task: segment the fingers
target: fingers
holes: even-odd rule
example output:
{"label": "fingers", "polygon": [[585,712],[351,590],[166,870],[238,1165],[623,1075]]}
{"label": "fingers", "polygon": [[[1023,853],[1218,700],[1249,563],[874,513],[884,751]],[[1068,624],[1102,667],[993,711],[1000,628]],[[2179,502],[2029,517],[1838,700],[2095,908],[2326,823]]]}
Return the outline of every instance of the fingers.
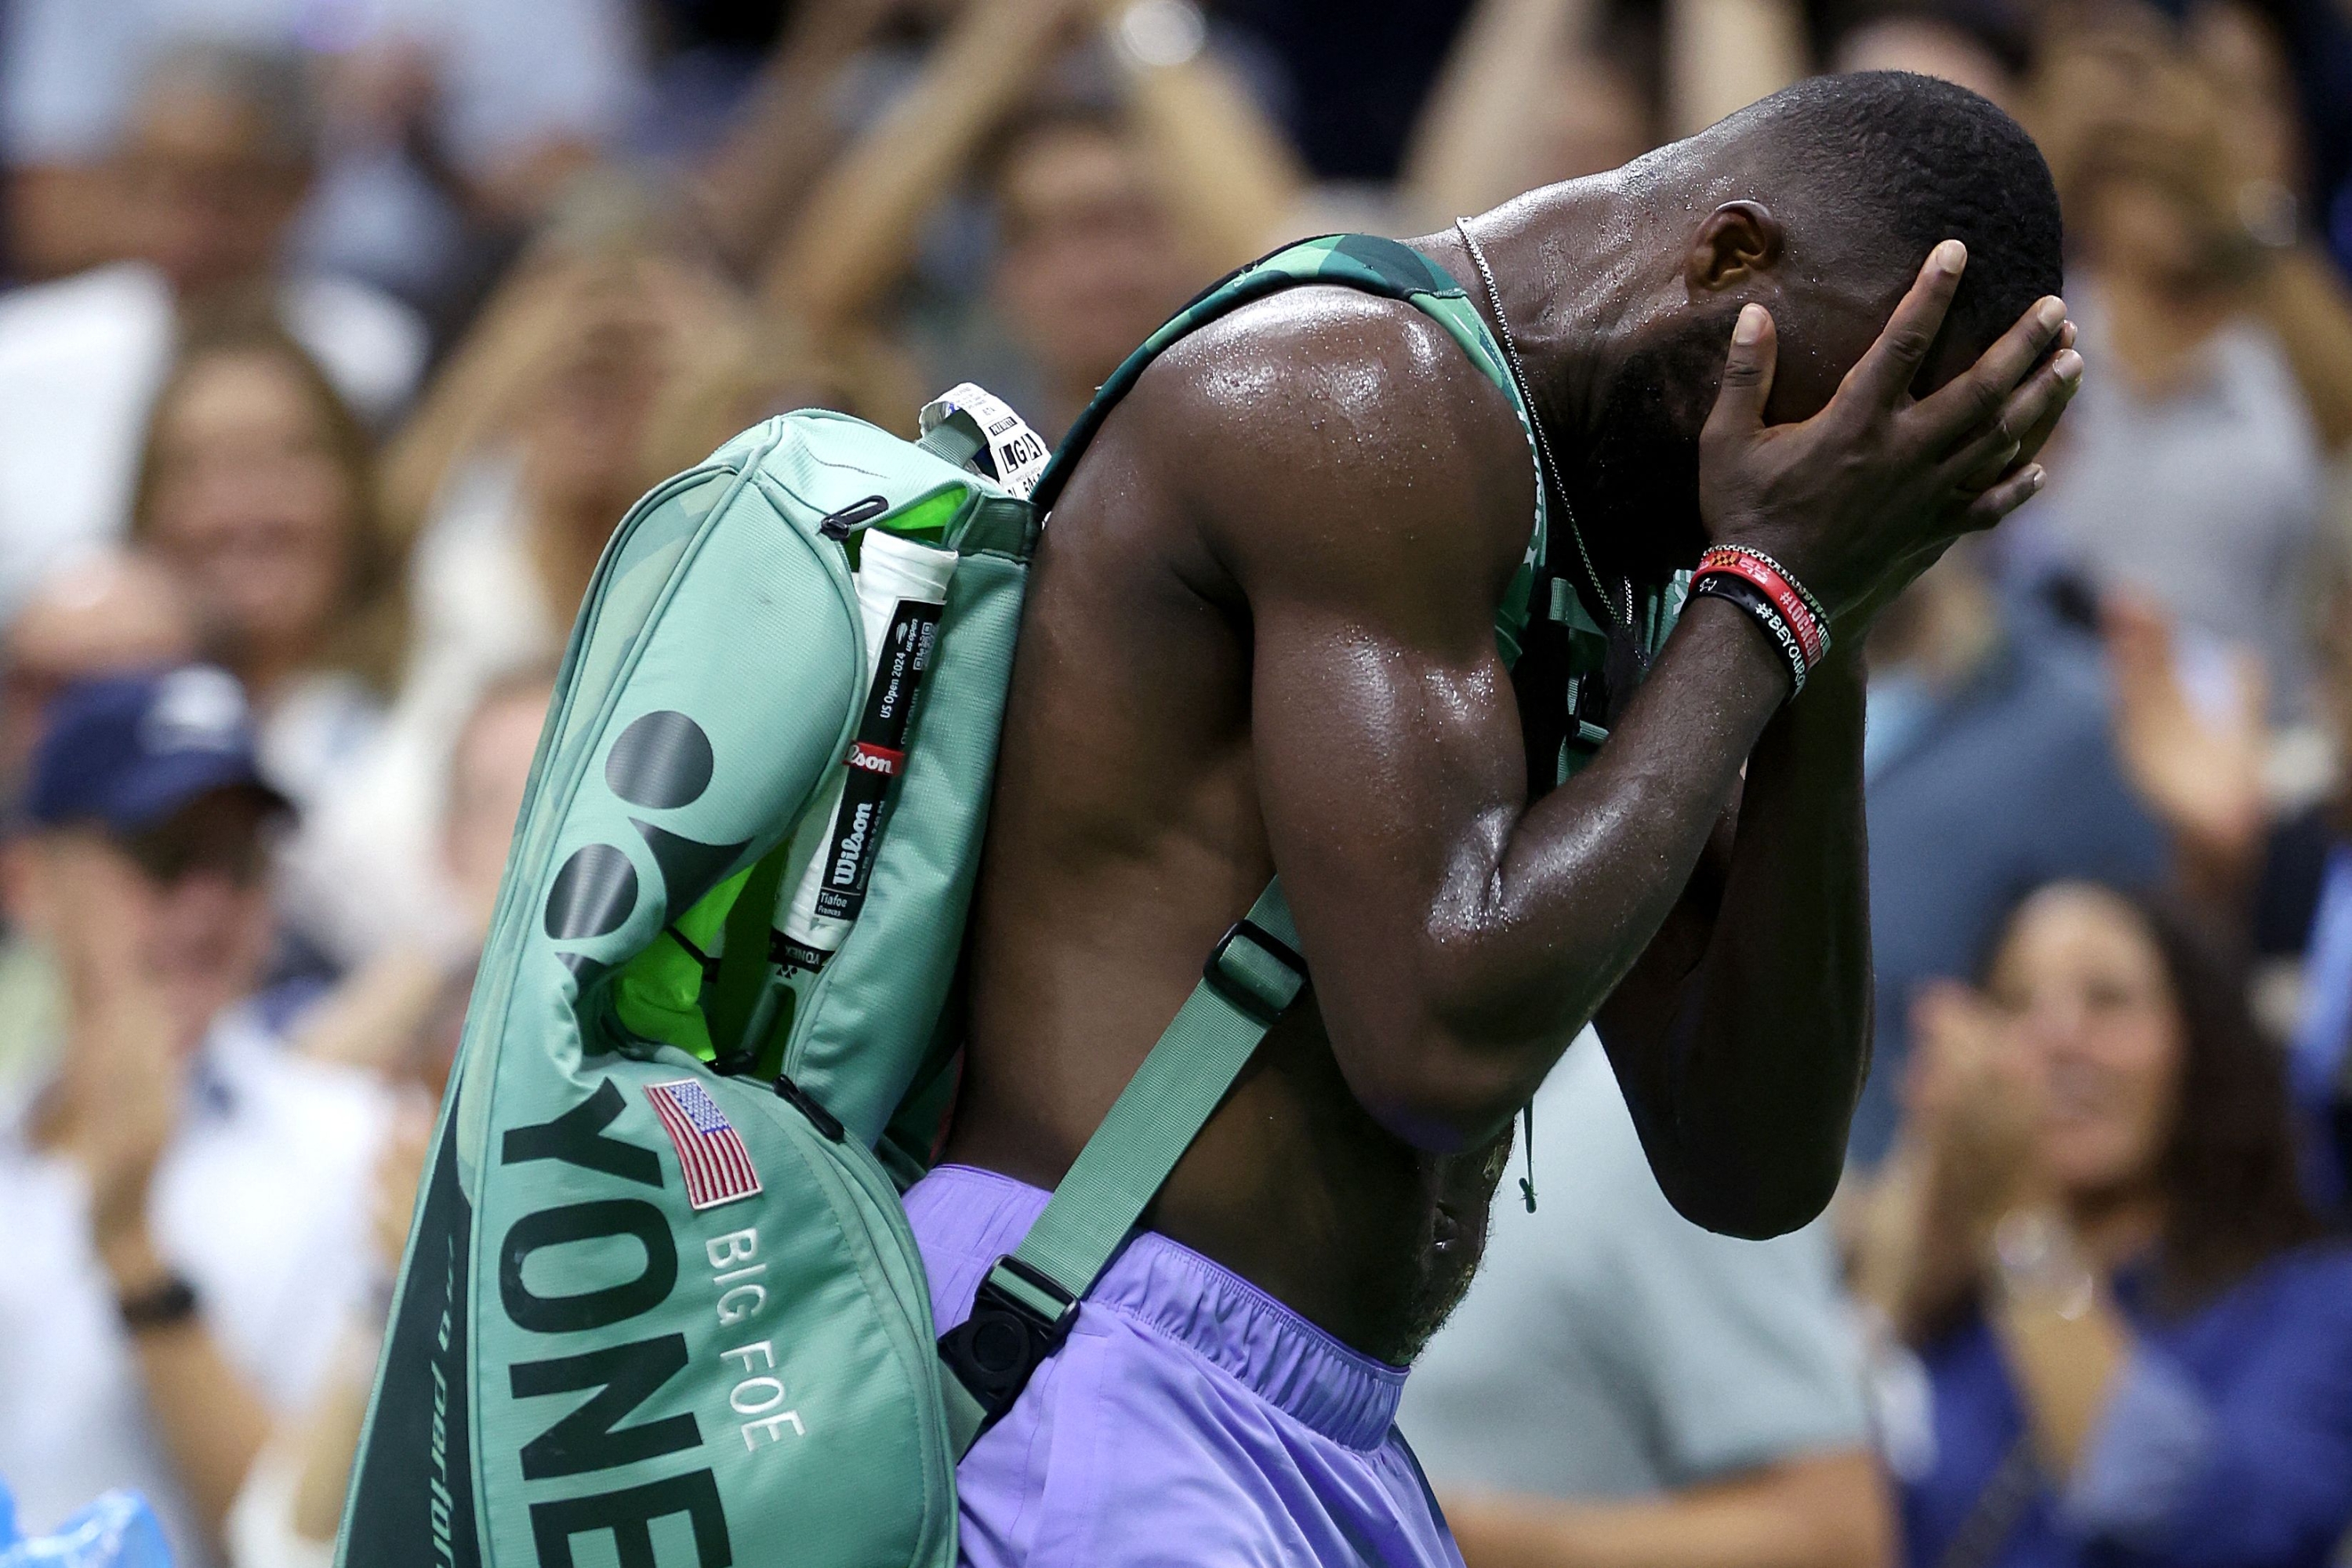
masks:
{"label": "fingers", "polygon": [[1706,435],[1717,438],[1752,432],[1761,427],[1777,363],[1777,336],[1769,312],[1757,303],[1744,305],[1736,322],[1717,397],[1707,422]]}
{"label": "fingers", "polygon": [[2063,395],[2044,411],[2041,417],[2029,426],[2020,443],[2021,461],[2037,457],[2054,432],[2060,417],[2082,385],[2082,365],[2079,354],[2074,354],[2071,367],[2060,363],[2072,353],[2071,349],[2062,348],[2060,354],[2053,357],[2053,369],[2065,383]]}
{"label": "fingers", "polygon": [[1946,460],[1941,468],[1946,480],[1967,491],[1978,491],[1990,487],[2011,469],[2037,453],[2055,426],[2058,417],[2079,386],[2084,367],[2080,354],[2070,348],[2060,350],[1999,404],[1997,411]]}
{"label": "fingers", "polygon": [[1936,450],[1993,419],[2011,393],[2050,352],[2066,324],[2064,303],[2053,295],[2038,300],[1967,371],[1925,398],[1908,418]]}
{"label": "fingers", "polygon": [[1958,240],[1946,239],[1935,247],[1911,288],[1895,308],[1877,340],[1848,375],[1836,402],[1852,397],[1875,408],[1890,410],[1899,405],[1921,367],[1942,325],[1966,263],[1966,248]]}
{"label": "fingers", "polygon": [[2046,477],[2040,463],[2029,463],[1998,482],[1970,503],[1962,515],[1960,531],[1979,531],[1990,529],[2042,489]]}

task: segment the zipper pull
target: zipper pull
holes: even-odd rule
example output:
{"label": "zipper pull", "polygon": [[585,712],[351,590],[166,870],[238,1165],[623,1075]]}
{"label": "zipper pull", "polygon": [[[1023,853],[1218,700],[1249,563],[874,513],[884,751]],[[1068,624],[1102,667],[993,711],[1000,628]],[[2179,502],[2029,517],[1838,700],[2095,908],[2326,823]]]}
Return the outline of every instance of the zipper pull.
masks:
{"label": "zipper pull", "polygon": [[879,494],[866,497],[822,519],[817,529],[823,536],[837,542],[845,541],[851,531],[882,516],[889,510],[889,501]]}
{"label": "zipper pull", "polygon": [[844,1124],[810,1094],[787,1075],[780,1073],[774,1081],[774,1092],[799,1110],[819,1133],[829,1141],[839,1142],[844,1141],[845,1131]]}
{"label": "zipper pull", "polygon": [[1533,1181],[1532,1160],[1533,1128],[1531,1100],[1523,1109],[1525,1147],[1523,1152],[1527,1173],[1518,1184],[1527,1212],[1533,1215],[1537,1208],[1537,1195]]}

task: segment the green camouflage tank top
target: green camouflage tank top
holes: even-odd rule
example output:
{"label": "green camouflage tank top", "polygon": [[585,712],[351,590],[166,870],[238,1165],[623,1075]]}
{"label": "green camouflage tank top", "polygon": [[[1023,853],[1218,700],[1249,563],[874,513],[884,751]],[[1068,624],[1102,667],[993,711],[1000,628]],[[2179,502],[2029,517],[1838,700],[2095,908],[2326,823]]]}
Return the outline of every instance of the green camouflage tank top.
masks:
{"label": "green camouflage tank top", "polygon": [[[1567,571],[1574,547],[1556,558],[1550,527],[1551,505],[1528,410],[1498,344],[1460,283],[1423,254],[1392,239],[1360,234],[1327,236],[1293,244],[1213,283],[1169,320],[1119,365],[1066,435],[1034,493],[1039,508],[1047,510],[1106,417],[1160,353],[1184,335],[1241,306],[1289,287],[1334,284],[1406,302],[1440,324],[1487,381],[1507,395],[1521,426],[1536,476],[1534,514],[1525,556],[1496,611],[1498,651],[1513,673],[1528,743],[1531,791],[1538,794],[1572,775],[1597,750],[1607,732],[1601,721],[1609,704],[1603,683],[1609,640]],[[1644,668],[1671,632],[1687,588],[1687,574],[1677,574],[1668,584],[1635,593],[1633,633]]]}

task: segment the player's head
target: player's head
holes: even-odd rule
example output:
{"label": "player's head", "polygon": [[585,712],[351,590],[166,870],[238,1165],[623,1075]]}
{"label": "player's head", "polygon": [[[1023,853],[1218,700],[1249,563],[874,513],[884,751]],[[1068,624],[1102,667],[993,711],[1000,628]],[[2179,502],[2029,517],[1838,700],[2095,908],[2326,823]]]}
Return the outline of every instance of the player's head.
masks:
{"label": "player's head", "polygon": [[1956,237],[1969,247],[1968,269],[1922,376],[1923,391],[1963,370],[2035,300],[2061,287],[2061,228],[2057,197],[2045,162],[2026,132],[1992,102],[1948,82],[1910,73],[1880,71],[1811,79],[1763,100],[1694,137],[1661,149],[1612,176],[1648,236],[1653,278],[1612,353],[1587,508],[1675,519],[1675,534],[1696,529],[1696,437],[1712,405],[1733,321],[1743,304],[1758,301],[1772,311],[1780,346],[1769,419],[1798,420],[1816,414],[1877,334],[1937,242]]}

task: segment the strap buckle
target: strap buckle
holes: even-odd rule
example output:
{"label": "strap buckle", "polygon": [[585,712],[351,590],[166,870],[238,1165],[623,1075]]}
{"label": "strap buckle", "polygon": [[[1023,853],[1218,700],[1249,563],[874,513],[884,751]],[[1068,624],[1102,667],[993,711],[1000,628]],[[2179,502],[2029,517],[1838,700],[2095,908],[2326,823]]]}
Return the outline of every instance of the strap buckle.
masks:
{"label": "strap buckle", "polygon": [[1002,1256],[976,1290],[970,1317],[939,1339],[937,1351],[945,1365],[986,1412],[980,1431],[984,1432],[1011,1408],[1038,1366],[1058,1350],[1077,1317],[1079,1302],[1048,1277],[1013,1255]]}
{"label": "strap buckle", "polygon": [[[1203,965],[1202,981],[1216,994],[1263,1027],[1271,1027],[1296,997],[1307,976],[1307,962],[1297,952],[1245,917],[1230,927],[1212,950]],[[1237,941],[1247,944],[1239,955],[1232,952]],[[1278,966],[1284,973],[1268,973],[1269,964]]]}

